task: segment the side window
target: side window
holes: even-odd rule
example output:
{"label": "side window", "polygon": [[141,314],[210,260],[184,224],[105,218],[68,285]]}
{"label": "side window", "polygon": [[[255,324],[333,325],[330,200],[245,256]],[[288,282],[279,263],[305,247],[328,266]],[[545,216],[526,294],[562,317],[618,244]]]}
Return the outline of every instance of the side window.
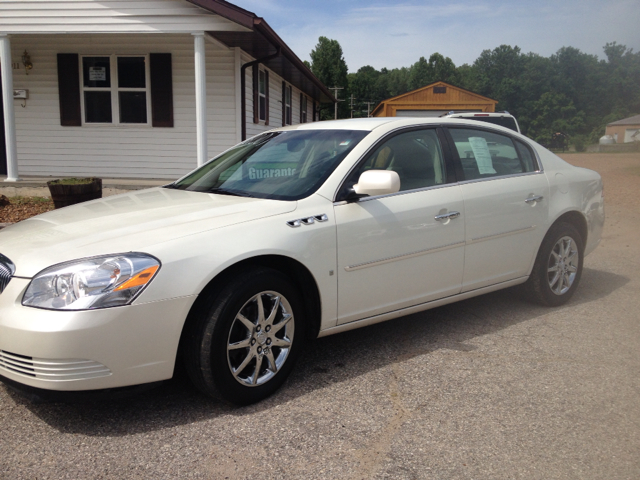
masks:
{"label": "side window", "polygon": [[519,141],[515,141],[516,146],[519,156],[524,164],[526,170],[524,171],[529,172],[537,170],[537,165],[532,152],[531,151],[530,147],[528,147],[523,143]]}
{"label": "side window", "polygon": [[517,146],[510,137],[486,131],[479,130],[450,128],[450,132],[462,164],[465,180],[509,175],[530,172],[535,170],[533,159],[529,150],[523,145]]}
{"label": "side window", "polygon": [[423,188],[446,183],[446,174],[443,156],[439,141],[435,129],[416,130],[396,135],[380,144],[365,160],[363,164],[351,175],[352,184],[357,183],[360,174],[367,170],[389,170],[396,171],[400,177],[401,191]]}

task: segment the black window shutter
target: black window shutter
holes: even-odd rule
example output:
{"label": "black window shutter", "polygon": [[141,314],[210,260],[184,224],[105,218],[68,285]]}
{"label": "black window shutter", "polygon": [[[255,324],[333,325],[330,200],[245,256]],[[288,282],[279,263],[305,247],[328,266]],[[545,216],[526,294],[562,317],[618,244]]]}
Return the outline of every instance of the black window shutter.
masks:
{"label": "black window shutter", "polygon": [[300,108],[299,123],[303,123],[303,93],[300,93]]}
{"label": "black window shutter", "polygon": [[259,69],[258,64],[254,64],[252,68],[253,80],[253,121],[255,124],[259,123]]}
{"label": "black window shutter", "polygon": [[282,126],[286,126],[286,85],[284,81],[282,83]]}
{"label": "black window shutter", "polygon": [[269,75],[269,71],[265,71],[265,102],[266,106],[265,111],[265,125],[269,125]]}
{"label": "black window shutter", "polygon": [[315,101],[313,101],[313,115],[312,122],[316,122],[317,112],[317,105]]}
{"label": "black window shutter", "polygon": [[79,54],[58,54],[57,57],[60,112],[60,121],[62,126],[82,126],[81,113],[80,90],[79,61]]}
{"label": "black window shutter", "polygon": [[170,53],[150,53],[150,75],[151,79],[150,86],[151,93],[152,123],[152,127],[174,127],[173,104],[172,79],[172,58]]}

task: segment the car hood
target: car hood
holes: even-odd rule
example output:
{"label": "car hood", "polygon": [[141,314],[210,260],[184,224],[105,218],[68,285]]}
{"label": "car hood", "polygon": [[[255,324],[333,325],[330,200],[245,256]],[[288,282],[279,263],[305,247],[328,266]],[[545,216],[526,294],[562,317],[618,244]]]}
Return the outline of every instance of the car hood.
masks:
{"label": "car hood", "polygon": [[192,192],[159,187],[87,202],[46,213],[23,221],[0,230],[0,252],[12,261],[16,267],[15,276],[31,277],[46,267],[62,262],[84,257],[133,251],[143,251],[152,245],[173,240],[177,238],[269,216],[285,214],[296,209],[297,202],[291,202]]}

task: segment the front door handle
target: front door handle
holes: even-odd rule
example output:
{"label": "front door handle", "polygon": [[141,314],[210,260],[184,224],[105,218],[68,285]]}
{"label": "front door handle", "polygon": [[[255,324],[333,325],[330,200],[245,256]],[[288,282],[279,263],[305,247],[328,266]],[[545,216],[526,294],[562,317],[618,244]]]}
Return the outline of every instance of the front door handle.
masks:
{"label": "front door handle", "polygon": [[453,211],[445,214],[436,215],[435,218],[436,221],[451,220],[459,217],[461,212]]}
{"label": "front door handle", "polygon": [[538,196],[533,196],[526,199],[525,200],[526,203],[532,203],[541,201],[544,197],[540,195],[536,195]]}

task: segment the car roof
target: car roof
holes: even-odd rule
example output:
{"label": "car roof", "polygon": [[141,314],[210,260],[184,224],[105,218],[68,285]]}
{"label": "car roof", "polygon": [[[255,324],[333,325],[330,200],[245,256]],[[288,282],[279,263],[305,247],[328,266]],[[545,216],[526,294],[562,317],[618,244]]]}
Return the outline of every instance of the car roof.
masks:
{"label": "car roof", "polygon": [[[373,131],[383,126],[387,129],[393,129],[408,126],[431,125],[429,124],[442,125],[461,125],[472,126],[476,128],[479,126],[477,121],[460,118],[432,117],[375,117],[371,118],[346,119],[342,120],[331,120],[294,125],[275,129],[276,131],[297,130],[350,130]],[[488,124],[482,126],[513,133],[518,133],[498,125]]]}

